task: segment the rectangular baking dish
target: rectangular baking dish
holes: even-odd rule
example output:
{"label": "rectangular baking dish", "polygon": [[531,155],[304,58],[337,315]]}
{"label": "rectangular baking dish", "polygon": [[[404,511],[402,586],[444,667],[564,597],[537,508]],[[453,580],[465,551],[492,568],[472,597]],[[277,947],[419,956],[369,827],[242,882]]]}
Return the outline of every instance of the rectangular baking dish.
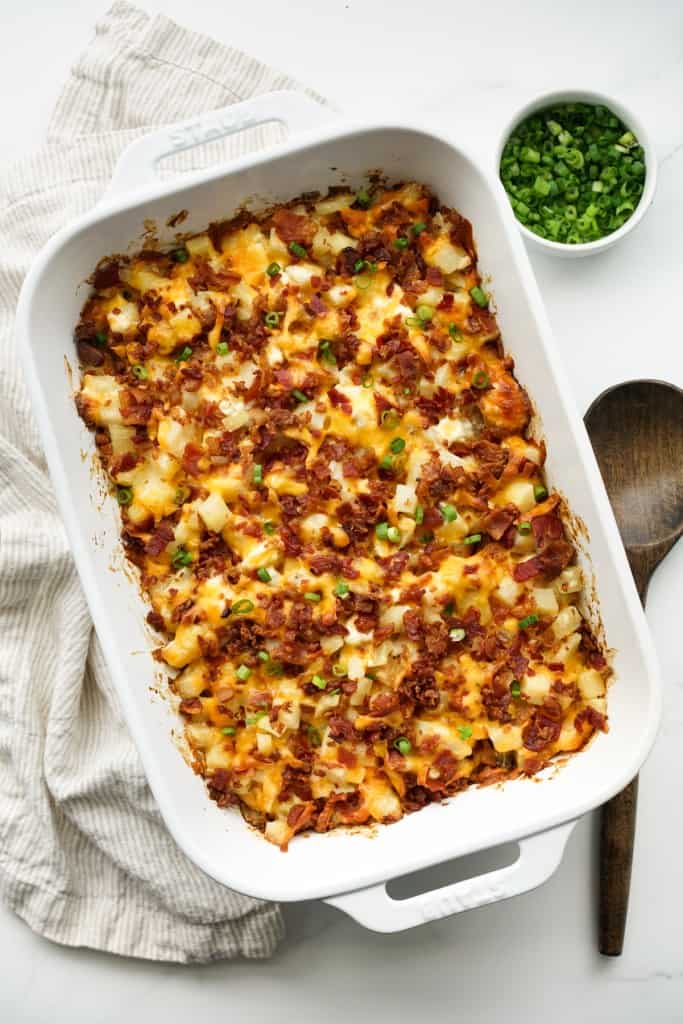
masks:
{"label": "rectangular baking dish", "polygon": [[[125,151],[104,202],[49,241],[25,280],[16,317],[19,345],[55,489],[88,602],[124,713],[166,824],[182,850],[216,880],[251,896],[288,901],[325,897],[371,928],[391,932],[524,891],[546,879],[558,864],[573,821],[620,790],[638,772],[654,739],[660,713],[660,683],[651,641],[594,457],[563,373],[531,268],[501,185],[456,142],[407,123],[355,125],[338,121],[330,112],[296,93],[271,93],[142,138]],[[596,584],[606,636],[615,653],[616,680],[609,693],[609,731],[542,780],[516,780],[502,786],[474,789],[368,833],[342,831],[296,838],[286,856],[248,827],[236,810],[221,810],[208,799],[202,780],[190,771],[171,736],[181,725],[159,692],[158,669],[145,619],[146,609],[130,572],[124,572],[117,507],[93,467],[93,440],[76,413],[69,364],[76,362],[71,333],[88,290],[86,279],[102,255],[129,250],[151,218],[164,245],[175,237],[166,220],[183,208],[190,212],[182,230],[200,230],[213,220],[225,218],[252,196],[261,205],[343,183],[355,186],[374,168],[391,179],[423,182],[472,221],[483,273],[489,278],[506,347],[515,358],[518,377],[531,393],[549,449],[548,476],[560,488],[585,527],[584,566]],[[287,143],[166,185],[155,178],[159,158],[273,120],[290,129]],[[394,877],[510,841],[520,842],[520,859],[503,869],[403,901],[390,900],[384,884]]]}

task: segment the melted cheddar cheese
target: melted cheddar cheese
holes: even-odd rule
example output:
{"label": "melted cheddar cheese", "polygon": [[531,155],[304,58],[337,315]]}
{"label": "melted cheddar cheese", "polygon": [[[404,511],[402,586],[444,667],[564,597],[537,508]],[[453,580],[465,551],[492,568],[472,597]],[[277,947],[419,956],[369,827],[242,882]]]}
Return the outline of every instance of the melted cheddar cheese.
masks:
{"label": "melted cheddar cheese", "polygon": [[83,370],[77,405],[91,428],[121,506],[124,543],[151,604],[149,620],[164,638],[158,656],[177,673],[173,682],[197,765],[219,805],[237,804],[282,849],[297,831],[394,820],[468,786],[536,772],[559,752],[577,751],[606,721],[607,662],[577,606],[583,586],[558,495],[545,490],[543,445],[529,433],[530,405],[513,372],[480,279],[470,224],[419,185],[411,183],[357,197],[347,192],[308,199],[214,226],[168,252],[149,251],[101,263],[75,333]]}

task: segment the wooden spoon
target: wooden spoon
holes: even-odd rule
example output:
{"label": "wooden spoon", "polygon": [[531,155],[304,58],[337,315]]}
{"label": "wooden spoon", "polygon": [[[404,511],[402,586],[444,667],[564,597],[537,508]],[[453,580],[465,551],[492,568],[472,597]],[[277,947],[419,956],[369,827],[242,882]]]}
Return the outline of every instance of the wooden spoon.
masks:
{"label": "wooden spoon", "polygon": [[[655,569],[683,533],[683,391],[676,386],[659,381],[637,380],[618,385],[602,393],[592,404],[585,416],[585,422],[615,515],[641,601],[645,604],[648,585]],[[638,777],[604,806],[601,818],[599,944],[601,954],[617,957],[622,953],[628,905],[636,815]]]}

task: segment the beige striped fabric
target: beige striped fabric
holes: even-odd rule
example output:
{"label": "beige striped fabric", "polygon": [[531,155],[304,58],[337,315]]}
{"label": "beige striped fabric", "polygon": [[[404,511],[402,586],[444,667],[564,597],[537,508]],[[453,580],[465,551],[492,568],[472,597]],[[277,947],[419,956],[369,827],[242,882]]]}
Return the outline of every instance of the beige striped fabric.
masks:
{"label": "beige striped fabric", "polygon": [[[270,955],[284,934],[279,908],[229,891],[208,878],[183,856],[165,830],[122,719],[60,523],[14,348],[13,315],[22,279],[37,251],[58,228],[93,205],[103,193],[122,147],[150,126],[188,117],[268,90],[301,86],[241,53],[179,27],[165,17],[152,18],[126,3],[117,3],[96,27],[94,40],[73,69],[50,124],[48,144],[40,152],[0,173],[0,480],[0,896],[30,927],[53,941],[146,958],[182,962]],[[226,142],[221,152],[232,155],[275,141],[272,127]],[[215,147],[179,157],[169,173],[178,172],[215,157]]]}

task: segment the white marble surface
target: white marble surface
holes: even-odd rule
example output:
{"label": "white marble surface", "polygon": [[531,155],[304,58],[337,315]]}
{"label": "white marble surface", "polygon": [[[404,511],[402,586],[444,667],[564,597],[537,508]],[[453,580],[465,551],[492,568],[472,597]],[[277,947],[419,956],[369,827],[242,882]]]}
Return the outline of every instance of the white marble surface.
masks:
{"label": "white marble surface", "polygon": [[[283,1017],[297,1021],[400,1020],[444,1016],[494,1024],[500,1020],[553,1021],[683,1021],[683,937],[680,926],[683,872],[679,752],[683,735],[683,667],[677,650],[683,594],[683,544],[654,578],[647,611],[666,677],[665,721],[655,750],[642,774],[639,822],[627,947],[622,959],[606,962],[595,951],[595,821],[582,820],[552,881],[532,894],[393,937],[371,934],[327,906],[307,904],[286,908],[289,938],[272,961],[189,967],[149,964],[50,945],[0,908],[0,1019],[4,1022],[166,1022],[191,1017],[260,1022]],[[506,114],[536,92],[565,85],[607,90],[638,109],[653,135],[661,164],[656,204],[633,237],[604,256],[567,263],[534,254],[533,261],[581,411],[608,384],[635,376],[662,377],[683,385],[683,342],[679,314],[683,281],[683,6],[680,1],[582,0],[557,5],[547,0],[491,0],[483,6],[456,0],[383,0],[266,0],[249,4],[168,1],[163,10],[178,20],[280,65],[355,114],[419,112],[491,143]],[[71,61],[89,39],[92,23],[105,6],[77,0],[0,0],[0,94],[3,98],[3,162],[40,144],[52,104]]]}

